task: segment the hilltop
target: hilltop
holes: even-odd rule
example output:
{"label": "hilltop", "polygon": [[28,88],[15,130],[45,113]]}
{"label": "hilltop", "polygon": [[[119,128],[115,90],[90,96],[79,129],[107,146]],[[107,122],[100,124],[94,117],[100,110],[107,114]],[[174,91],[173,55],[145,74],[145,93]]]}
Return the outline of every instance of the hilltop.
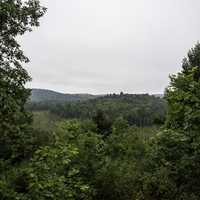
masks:
{"label": "hilltop", "polygon": [[81,101],[97,98],[97,96],[96,95],[86,94],[66,94],[58,92],[52,90],[42,89],[32,89],[30,100],[30,101],[35,103],[40,102],[56,102],[60,103],[64,102]]}

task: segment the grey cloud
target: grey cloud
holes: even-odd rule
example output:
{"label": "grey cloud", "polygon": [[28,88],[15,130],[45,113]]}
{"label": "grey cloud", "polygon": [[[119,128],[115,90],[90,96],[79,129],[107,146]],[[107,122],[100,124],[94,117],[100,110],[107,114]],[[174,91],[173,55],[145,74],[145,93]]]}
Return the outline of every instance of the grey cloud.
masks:
{"label": "grey cloud", "polygon": [[122,91],[134,93],[142,92],[157,93],[161,93],[169,82],[168,75],[176,72],[180,70],[182,58],[185,56],[189,48],[199,40],[200,36],[200,25],[199,14],[200,0],[169,0],[165,1],[157,0],[61,0],[54,1],[50,0],[42,0],[42,3],[49,9],[46,15],[41,21],[41,26],[32,33],[26,35],[20,40],[25,51],[31,59],[31,63],[28,64],[27,68],[33,78],[33,82],[27,85],[31,87],[37,87],[53,89],[67,93],[72,92],[88,92],[97,93],[118,92]]}

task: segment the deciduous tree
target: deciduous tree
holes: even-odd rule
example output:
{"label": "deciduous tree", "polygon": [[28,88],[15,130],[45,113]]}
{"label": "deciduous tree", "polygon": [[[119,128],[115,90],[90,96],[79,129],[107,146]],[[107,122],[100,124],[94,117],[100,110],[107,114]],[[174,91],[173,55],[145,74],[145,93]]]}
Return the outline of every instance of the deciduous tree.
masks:
{"label": "deciduous tree", "polygon": [[32,117],[25,111],[24,106],[31,91],[25,88],[25,83],[31,79],[27,72],[23,67],[23,64],[29,61],[21,49],[16,37],[22,35],[28,31],[32,31],[32,27],[39,26],[39,19],[44,13],[46,9],[40,6],[39,0],[29,0],[25,1],[21,0],[1,0],[0,3],[0,135],[0,158],[6,159],[15,157],[17,158],[26,156],[25,149],[27,137],[26,133]]}

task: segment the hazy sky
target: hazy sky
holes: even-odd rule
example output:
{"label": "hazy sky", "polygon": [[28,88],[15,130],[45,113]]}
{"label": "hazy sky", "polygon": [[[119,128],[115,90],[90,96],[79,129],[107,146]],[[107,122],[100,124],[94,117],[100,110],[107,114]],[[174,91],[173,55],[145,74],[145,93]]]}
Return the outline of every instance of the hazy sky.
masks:
{"label": "hazy sky", "polygon": [[190,48],[200,39],[200,0],[55,0],[42,0],[41,2],[48,8],[48,12],[41,20],[41,26],[33,32],[25,35],[22,40],[22,45],[27,55],[31,60],[27,67],[33,79],[32,83],[27,85],[30,87],[39,88],[45,88],[70,93],[110,93],[122,91],[132,93],[162,93],[169,81],[169,74],[175,73],[181,69],[181,63],[182,59]]}

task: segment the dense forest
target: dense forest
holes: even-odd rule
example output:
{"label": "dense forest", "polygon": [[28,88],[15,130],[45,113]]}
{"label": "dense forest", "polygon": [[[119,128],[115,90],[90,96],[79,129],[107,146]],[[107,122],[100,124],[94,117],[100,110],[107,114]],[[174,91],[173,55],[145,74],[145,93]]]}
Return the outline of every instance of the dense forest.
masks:
{"label": "dense forest", "polygon": [[26,108],[30,111],[34,112],[43,111],[49,111],[50,113],[65,119],[92,119],[99,115],[103,115],[104,118],[107,118],[108,121],[113,122],[118,118],[122,118],[127,121],[129,125],[134,125],[142,127],[147,126],[160,125],[164,123],[166,112],[166,101],[162,98],[156,97],[152,95],[144,94],[138,94],[134,95],[130,94],[122,94],[112,94],[88,100],[83,101],[67,102],[59,103],[59,101],[51,101],[29,102],[27,103]]}
{"label": "dense forest", "polygon": [[29,60],[24,54],[16,38],[38,26],[39,20],[45,13],[47,9],[40,5],[39,1],[29,0],[25,2],[21,0],[1,0],[0,6],[0,129],[0,200],[160,200],[200,200],[200,137],[199,133],[200,127],[200,44],[198,43],[191,49],[183,60],[181,72],[170,76],[170,83],[165,92],[164,98],[146,94],[111,94],[81,101],[59,102],[52,101],[30,102],[31,91],[24,86],[31,78],[23,67]]}

